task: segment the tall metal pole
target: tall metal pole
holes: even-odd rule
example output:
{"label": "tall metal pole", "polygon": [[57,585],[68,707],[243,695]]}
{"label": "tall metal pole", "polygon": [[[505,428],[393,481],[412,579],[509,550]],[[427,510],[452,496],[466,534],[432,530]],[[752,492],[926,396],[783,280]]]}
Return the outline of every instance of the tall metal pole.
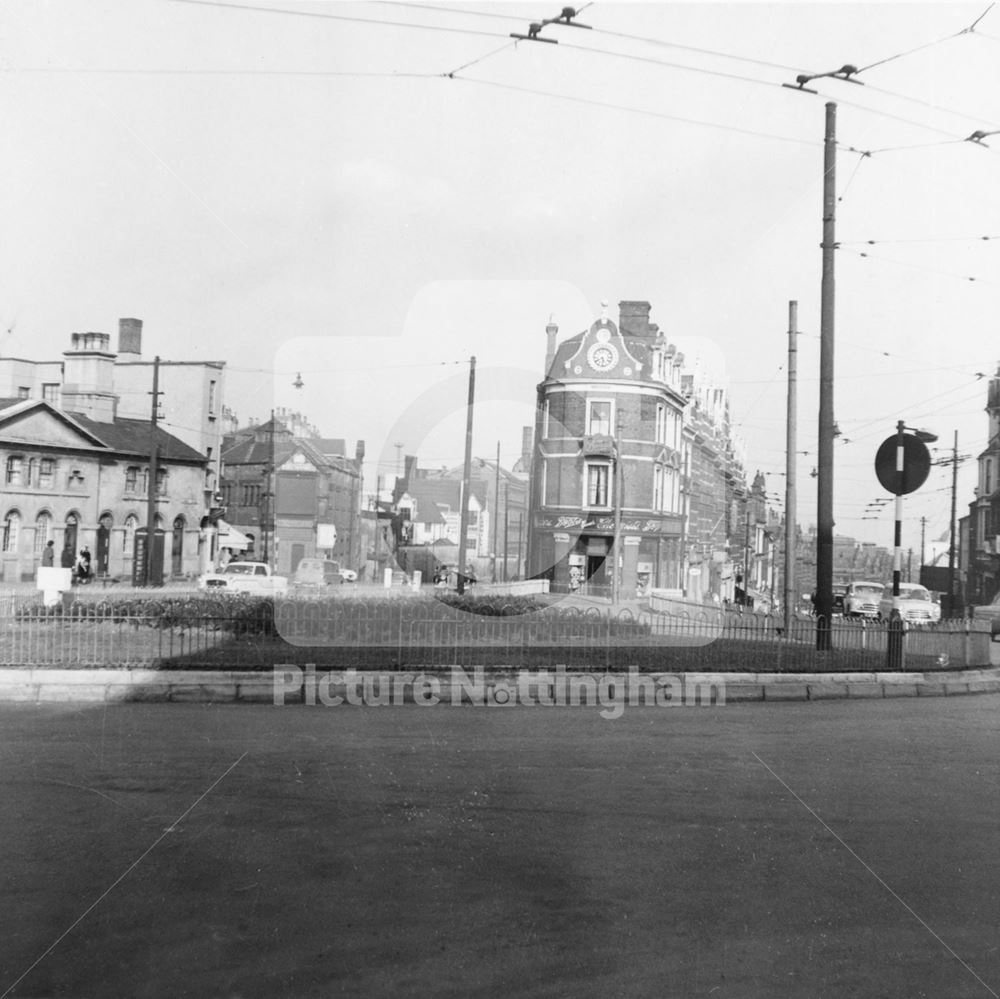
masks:
{"label": "tall metal pole", "polygon": [[947,609],[948,617],[955,617],[955,576],[956,520],[958,448],[958,434],[957,429],[954,433],[952,464],[951,510],[950,515],[949,539],[948,582],[948,605]]}
{"label": "tall metal pole", "polygon": [[154,585],[153,581],[155,536],[155,525],[158,478],[158,458],[157,429],[159,397],[158,378],[160,358],[156,355],[153,366],[153,378],[150,426],[150,457],[147,490],[146,545],[144,565],[144,582],[146,587]]}
{"label": "tall metal pole", "polygon": [[817,627],[816,646],[819,651],[831,649],[831,625],[833,605],[833,467],[834,421],[833,395],[834,383],[835,254],[836,244],[835,224],[836,196],[836,104],[830,101],[826,106],[824,149],[823,219],[821,295],[819,412],[818,416],[817,511],[816,593]]}
{"label": "tall metal pole", "polygon": [[465,447],[461,505],[459,550],[458,555],[458,577],[457,590],[460,595],[465,592],[465,583],[467,536],[468,529],[472,450],[474,401],[475,395],[475,370],[476,358],[472,355],[470,363]]}
{"label": "tall metal pole", "polygon": [[786,428],[786,467],[783,614],[784,634],[789,635],[792,622],[792,615],[797,602],[795,595],[797,584],[795,577],[795,554],[797,530],[796,514],[797,384],[797,301],[789,301],[788,357],[788,382]]}
{"label": "tall metal pole", "polygon": [[497,558],[499,523],[499,501],[500,479],[500,447],[501,443],[498,439],[497,445],[494,499],[492,519],[493,523],[493,540],[492,549],[493,553],[492,566],[492,581],[497,582]]}
{"label": "tall metal pole", "polygon": [[905,421],[899,420],[897,424],[895,468],[896,472],[897,490],[895,494],[894,550],[893,557],[892,596],[892,607],[886,644],[887,655],[886,664],[889,670],[902,668],[904,656],[903,643],[903,625],[899,611],[902,558],[901,538],[905,460]]}
{"label": "tall metal pole", "polygon": [[617,604],[620,598],[619,559],[622,545],[621,540],[621,524],[623,497],[623,480],[621,438],[620,427],[616,421],[615,433],[614,502],[613,539],[611,557],[611,595],[613,604]]}
{"label": "tall metal pole", "polygon": [[896,468],[898,487],[899,491],[895,494],[894,511],[895,515],[894,532],[893,576],[892,581],[892,605],[893,611],[897,611],[899,602],[902,561],[902,550],[901,541],[903,498],[903,479],[905,468],[905,421],[901,420],[897,422],[896,452]]}

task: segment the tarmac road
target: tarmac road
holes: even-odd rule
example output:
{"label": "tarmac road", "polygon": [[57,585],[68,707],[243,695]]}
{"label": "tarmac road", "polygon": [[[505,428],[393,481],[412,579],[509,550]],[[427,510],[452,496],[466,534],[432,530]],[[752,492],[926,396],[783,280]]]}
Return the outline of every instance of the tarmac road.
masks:
{"label": "tarmac road", "polygon": [[445,997],[841,997],[990,997],[1000,992],[997,723],[1000,695],[681,708],[631,708],[613,722],[589,708],[334,708],[161,704],[78,706],[0,705],[0,875],[5,903],[0,953],[0,998],[12,997]]}

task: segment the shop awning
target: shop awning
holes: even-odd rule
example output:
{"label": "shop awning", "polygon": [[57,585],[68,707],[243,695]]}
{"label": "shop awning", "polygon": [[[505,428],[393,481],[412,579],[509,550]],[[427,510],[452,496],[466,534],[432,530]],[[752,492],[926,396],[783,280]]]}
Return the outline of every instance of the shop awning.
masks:
{"label": "shop awning", "polygon": [[218,539],[218,545],[219,549],[226,548],[236,551],[246,551],[251,545],[250,539],[231,525],[221,519],[217,521]]}

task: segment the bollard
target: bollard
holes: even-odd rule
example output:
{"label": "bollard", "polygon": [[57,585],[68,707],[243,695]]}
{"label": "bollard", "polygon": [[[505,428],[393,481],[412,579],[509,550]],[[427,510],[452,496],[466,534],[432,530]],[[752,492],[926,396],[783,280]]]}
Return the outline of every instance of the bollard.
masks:
{"label": "bollard", "polygon": [[899,671],[903,670],[904,654],[904,642],[905,624],[898,610],[894,608],[890,617],[887,632],[887,657],[886,666],[888,671]]}

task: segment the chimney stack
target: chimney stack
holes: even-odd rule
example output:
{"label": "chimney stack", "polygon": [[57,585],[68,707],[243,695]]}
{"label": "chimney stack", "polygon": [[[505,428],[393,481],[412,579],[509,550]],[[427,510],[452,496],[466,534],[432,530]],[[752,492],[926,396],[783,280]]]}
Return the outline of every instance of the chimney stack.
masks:
{"label": "chimney stack", "polygon": [[556,338],[560,327],[554,322],[554,318],[551,314],[546,329],[546,334],[547,340],[544,373],[546,377],[549,375],[556,351]]}
{"label": "chimney stack", "polygon": [[142,320],[131,318],[119,318],[119,343],[118,354],[141,356]]}
{"label": "chimney stack", "polygon": [[634,336],[645,336],[654,335],[658,328],[652,327],[649,321],[649,316],[651,307],[648,301],[627,300],[619,302],[619,329],[622,334]]}

